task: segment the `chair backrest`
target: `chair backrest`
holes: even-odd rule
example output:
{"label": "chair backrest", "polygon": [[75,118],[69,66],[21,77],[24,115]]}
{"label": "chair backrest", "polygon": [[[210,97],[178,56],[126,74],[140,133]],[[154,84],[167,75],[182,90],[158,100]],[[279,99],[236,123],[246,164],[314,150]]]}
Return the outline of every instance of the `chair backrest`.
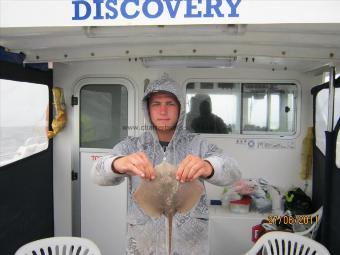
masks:
{"label": "chair backrest", "polygon": [[321,244],[307,237],[303,236],[293,233],[278,231],[274,231],[264,234],[255,244],[245,255],[256,255],[263,248],[262,254],[275,255],[330,255],[329,250]]}
{"label": "chair backrest", "polygon": [[28,244],[24,245],[16,251],[15,255],[101,255],[100,251],[96,244],[90,240],[85,238],[73,237],[52,237],[50,238],[42,239],[28,243]]}
{"label": "chair backrest", "polygon": [[308,215],[299,215],[300,219],[306,219],[308,223],[309,222],[310,222],[312,218],[315,221],[311,224],[297,224],[293,225],[293,229],[294,233],[315,239],[318,230],[322,219],[323,211],[323,207],[321,206],[315,213]]}

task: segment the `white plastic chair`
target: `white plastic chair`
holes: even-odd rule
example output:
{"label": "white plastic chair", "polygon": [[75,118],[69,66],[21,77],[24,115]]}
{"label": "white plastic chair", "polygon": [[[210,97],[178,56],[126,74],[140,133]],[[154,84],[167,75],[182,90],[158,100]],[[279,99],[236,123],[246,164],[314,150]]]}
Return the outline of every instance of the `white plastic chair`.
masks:
{"label": "white plastic chair", "polygon": [[259,251],[263,248],[262,254],[273,255],[330,255],[330,254],[326,247],[312,239],[294,233],[278,231],[273,231],[265,234],[258,240],[255,244],[245,255],[257,255]]}
{"label": "white plastic chair", "polygon": [[50,238],[42,239],[34,241],[24,245],[16,251],[15,255],[101,255],[100,251],[96,244],[90,240],[85,238],[73,237],[52,237]]}
{"label": "white plastic chair", "polygon": [[302,220],[305,216],[305,218],[310,220],[312,217],[314,220],[315,221],[311,224],[294,224],[293,227],[293,231],[294,233],[315,239],[317,232],[321,222],[323,211],[323,207],[321,206],[315,213],[308,215],[302,215],[304,216],[298,215],[303,218],[301,218]]}

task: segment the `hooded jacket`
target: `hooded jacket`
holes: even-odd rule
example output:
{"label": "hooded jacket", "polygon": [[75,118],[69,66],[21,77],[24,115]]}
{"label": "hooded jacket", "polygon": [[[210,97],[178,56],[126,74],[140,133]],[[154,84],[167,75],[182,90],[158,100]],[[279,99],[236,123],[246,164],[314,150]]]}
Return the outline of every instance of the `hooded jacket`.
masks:
{"label": "hooded jacket", "polygon": [[[148,216],[143,211],[134,201],[132,196],[142,179],[138,176],[130,176],[114,173],[111,167],[114,160],[119,157],[128,155],[142,150],[148,157],[154,166],[158,165],[164,160],[171,164],[178,166],[183,159],[189,154],[197,156],[208,161],[214,167],[214,173],[212,177],[208,179],[200,179],[201,182],[207,181],[213,184],[222,186],[229,184],[239,179],[241,175],[236,161],[224,154],[220,148],[213,144],[210,144],[204,139],[200,135],[191,133],[184,129],[185,105],[179,87],[176,82],[164,75],[162,78],[151,83],[146,90],[143,99],[142,104],[147,124],[152,127],[148,110],[148,99],[151,94],[156,92],[163,91],[171,93],[176,96],[180,104],[180,112],[175,132],[165,151],[160,144],[156,132],[151,128],[143,133],[138,137],[128,137],[113,147],[112,153],[97,160],[92,171],[92,175],[94,182],[100,185],[116,185],[122,182],[124,178],[128,178],[128,198],[127,219],[128,223],[127,238],[127,248],[126,253],[136,255],[168,255],[167,236],[168,227],[167,220],[165,216],[156,219]],[[209,254],[208,228],[208,212],[206,191],[205,190],[199,202],[188,213],[178,213],[174,215],[172,227],[172,255],[187,255],[191,254],[200,255],[205,255]]]}

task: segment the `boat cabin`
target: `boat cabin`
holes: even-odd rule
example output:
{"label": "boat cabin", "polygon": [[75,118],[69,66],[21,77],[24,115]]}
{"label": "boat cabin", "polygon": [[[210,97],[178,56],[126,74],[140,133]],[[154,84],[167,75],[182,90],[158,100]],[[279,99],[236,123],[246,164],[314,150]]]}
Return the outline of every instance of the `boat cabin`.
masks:
{"label": "boat cabin", "polygon": [[[272,22],[241,22],[248,9],[241,8],[252,1],[197,1],[183,1],[143,1],[89,1],[81,0],[70,3],[71,10],[62,14],[63,7],[52,11],[48,5],[40,4],[44,19],[27,15],[24,20],[10,16],[13,12],[10,1],[1,1],[0,42],[0,254],[12,254],[25,243],[50,236],[80,236],[93,240],[104,255],[125,253],[127,180],[116,186],[98,186],[91,181],[91,167],[98,158],[110,152],[114,145],[127,136],[137,136],[146,130],[141,102],[146,85],[165,74],[178,82],[185,98],[186,128],[203,136],[220,147],[239,162],[243,178],[265,183],[270,189],[272,211],[263,213],[255,210],[245,213],[235,213],[223,205],[224,188],[206,183],[210,209],[209,230],[211,255],[233,254],[245,254],[252,246],[252,228],[271,215],[277,215],[284,210],[282,198],[286,192],[299,187],[312,199],[313,212],[323,206],[323,215],[316,239],[327,247],[332,254],[340,254],[339,194],[340,158],[339,118],[340,114],[340,83],[338,70],[340,66],[340,24],[335,11],[330,13],[330,21],[320,14],[321,20],[308,14],[309,21],[279,22],[271,15]],[[221,119],[221,126],[193,124],[200,115],[199,104],[206,102],[211,113]],[[21,1],[20,12],[25,8],[30,11],[36,3],[27,4]],[[68,16],[67,22],[59,24],[54,16]],[[271,5],[274,15],[280,12]],[[169,20],[158,20],[166,14]],[[111,20],[117,20],[117,24],[110,25]],[[308,158],[308,148],[313,154]],[[284,5],[282,11],[287,12]]]}

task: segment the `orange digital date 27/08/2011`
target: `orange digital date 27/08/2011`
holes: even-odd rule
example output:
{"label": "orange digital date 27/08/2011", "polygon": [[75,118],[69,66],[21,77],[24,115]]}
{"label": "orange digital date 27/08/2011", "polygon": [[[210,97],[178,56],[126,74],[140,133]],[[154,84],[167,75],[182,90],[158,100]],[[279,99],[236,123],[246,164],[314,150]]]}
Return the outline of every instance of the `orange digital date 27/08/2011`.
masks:
{"label": "orange digital date 27/08/2011", "polygon": [[318,222],[318,215],[294,215],[296,216],[285,215],[281,216],[277,215],[269,215],[267,219],[269,224],[284,224],[288,225],[288,224],[292,225],[297,224],[305,224],[305,225],[314,223],[315,221]]}

